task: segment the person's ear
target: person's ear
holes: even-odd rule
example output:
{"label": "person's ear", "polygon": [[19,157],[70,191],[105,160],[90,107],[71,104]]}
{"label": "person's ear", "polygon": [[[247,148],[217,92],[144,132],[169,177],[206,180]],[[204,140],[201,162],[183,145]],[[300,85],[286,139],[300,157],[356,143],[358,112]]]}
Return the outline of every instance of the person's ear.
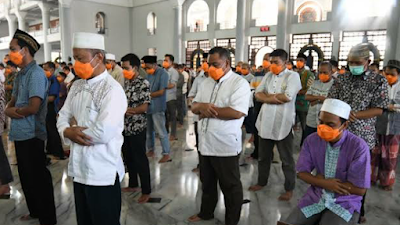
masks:
{"label": "person's ear", "polygon": [[343,126],[342,131],[347,129],[349,125],[349,121],[346,121],[346,122],[342,124],[342,128]]}

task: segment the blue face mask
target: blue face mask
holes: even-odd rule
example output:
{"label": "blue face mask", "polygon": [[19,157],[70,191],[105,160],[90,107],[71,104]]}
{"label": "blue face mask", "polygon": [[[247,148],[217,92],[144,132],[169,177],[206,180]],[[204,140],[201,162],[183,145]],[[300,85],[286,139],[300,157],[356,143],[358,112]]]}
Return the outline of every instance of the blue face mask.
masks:
{"label": "blue face mask", "polygon": [[364,65],[360,65],[362,66],[349,66],[350,71],[352,75],[357,75],[357,76],[362,74],[364,71]]}

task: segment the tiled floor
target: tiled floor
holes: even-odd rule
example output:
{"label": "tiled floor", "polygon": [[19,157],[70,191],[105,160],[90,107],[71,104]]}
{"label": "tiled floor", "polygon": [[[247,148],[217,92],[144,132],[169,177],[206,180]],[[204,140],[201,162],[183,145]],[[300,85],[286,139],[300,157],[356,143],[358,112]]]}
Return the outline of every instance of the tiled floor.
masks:
{"label": "tiled floor", "polygon": [[[159,157],[151,160],[151,170],[153,197],[162,197],[162,203],[137,204],[136,200],[139,194],[123,194],[123,200],[121,224],[150,225],[190,224],[185,220],[190,216],[198,212],[200,203],[201,185],[197,174],[190,171],[197,165],[197,151],[184,151],[189,148],[194,148],[194,139],[193,126],[189,126],[188,129],[179,129],[179,141],[172,143],[172,162],[162,165],[157,164],[161,152],[160,145],[157,149]],[[247,192],[247,188],[256,181],[257,172],[257,162],[248,161],[249,165],[241,168],[242,181],[244,190],[244,198],[251,200],[251,203],[243,205],[240,225],[275,225],[277,220],[288,215],[308,186],[298,179],[294,198],[289,202],[277,202],[277,197],[283,190],[283,174],[280,168],[281,164],[273,164],[269,185],[261,191],[256,193]],[[368,191],[366,208],[367,212],[368,225],[399,225],[400,207],[400,185],[398,180],[393,192],[385,192],[375,187]],[[60,225],[71,225],[76,224],[72,184],[72,180],[66,175],[67,160],[65,161],[56,161],[49,167],[52,173],[55,192],[58,221]],[[12,184],[12,195],[10,200],[0,200],[0,225],[33,224],[38,224],[38,221],[24,222],[19,221],[19,217],[28,213],[23,193],[22,193],[16,166],[12,166],[15,180]],[[224,206],[222,194],[215,213],[216,219],[212,221],[195,223],[200,225],[207,224],[223,224],[224,214]],[[6,149],[13,151],[12,143],[6,142]],[[252,151],[251,147],[245,150],[247,155]],[[297,157],[298,146],[295,151]],[[9,160],[14,161],[12,155]],[[124,180],[123,187],[127,184]]]}

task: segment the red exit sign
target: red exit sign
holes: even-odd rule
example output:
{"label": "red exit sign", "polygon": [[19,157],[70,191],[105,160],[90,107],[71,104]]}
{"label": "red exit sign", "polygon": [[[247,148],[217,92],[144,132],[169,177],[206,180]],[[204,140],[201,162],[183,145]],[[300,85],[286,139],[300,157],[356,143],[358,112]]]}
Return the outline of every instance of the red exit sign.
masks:
{"label": "red exit sign", "polygon": [[270,31],[270,27],[268,26],[264,26],[260,27],[260,29],[261,32],[266,32]]}

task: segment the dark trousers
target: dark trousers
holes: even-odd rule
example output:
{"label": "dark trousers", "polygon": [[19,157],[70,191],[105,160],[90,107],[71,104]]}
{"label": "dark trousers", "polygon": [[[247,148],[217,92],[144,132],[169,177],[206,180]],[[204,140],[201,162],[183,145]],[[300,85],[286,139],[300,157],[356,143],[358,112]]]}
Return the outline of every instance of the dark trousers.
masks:
{"label": "dark trousers", "polygon": [[54,103],[48,103],[48,109],[46,117],[47,140],[47,144],[46,147],[47,153],[48,153],[61,158],[64,157],[64,151],[62,146],[61,139],[58,132],[56,124],[57,122],[57,114],[55,110],[55,106]]}
{"label": "dark trousers", "polygon": [[260,147],[259,151],[258,174],[258,185],[263,186],[267,185],[270,172],[271,163],[273,159],[273,151],[275,144],[277,146],[282,164],[282,168],[285,178],[285,182],[284,186],[286,191],[290,191],[294,190],[295,186],[296,173],[295,168],[295,162],[293,156],[293,135],[291,131],[284,140],[277,141],[266,139],[259,138]]}
{"label": "dark trousers", "polygon": [[13,180],[12,172],[11,171],[10,166],[6,153],[4,149],[2,138],[0,136],[0,185],[5,185],[11,183]]}
{"label": "dark trousers", "polygon": [[254,107],[250,108],[249,107],[248,114],[245,118],[244,121],[244,123],[246,131],[246,133],[253,134],[255,129],[254,108]]}
{"label": "dark trousers", "polygon": [[296,121],[297,119],[296,123],[297,125],[297,122],[300,122],[302,133],[301,143],[300,146],[302,146],[302,144],[305,138],[304,133],[305,133],[306,125],[307,111],[305,112],[296,110]]}
{"label": "dark trousers", "polygon": [[183,125],[185,113],[184,110],[185,112],[184,106],[185,96],[183,95],[177,95],[177,119],[180,124]]}
{"label": "dark trousers", "polygon": [[201,154],[199,150],[200,144],[199,146],[198,130],[198,122],[194,122],[194,130],[196,143],[197,149],[198,154],[199,162],[197,166],[197,168],[200,168],[200,158]]}
{"label": "dark trousers", "polygon": [[[258,159],[259,153],[259,140],[258,131],[255,127],[254,129],[254,145],[255,147],[253,152],[251,155],[252,158],[257,159]],[[254,99],[254,111],[253,109],[254,117],[254,128],[260,111],[263,103],[256,101],[255,97]]]}
{"label": "dark trousers", "polygon": [[310,127],[306,125],[306,127],[302,135],[302,142],[311,134],[317,132],[317,128]]}
{"label": "dark trousers", "polygon": [[139,187],[138,178],[138,174],[140,178],[140,182],[142,190],[142,194],[151,194],[150,174],[149,163],[148,159],[146,155],[146,129],[138,134],[129,136],[124,136],[124,142],[122,148],[124,159],[128,169],[129,177],[129,187],[133,188]]}
{"label": "dark trousers", "polygon": [[171,122],[171,131],[170,133],[171,135],[176,137],[177,119],[177,100],[172,100],[167,102],[166,119],[166,128],[169,133],[169,125]]}
{"label": "dark trousers", "polygon": [[240,179],[239,162],[239,156],[227,157],[200,156],[200,177],[202,184],[202,190],[203,192],[202,197],[201,210],[198,216],[204,220],[208,220],[214,218],[214,211],[218,201],[218,196],[217,181],[224,195],[225,207],[226,207],[225,222],[226,225],[237,225],[240,219],[241,210],[243,201],[243,195],[242,184]]}
{"label": "dark trousers", "polygon": [[44,141],[37,138],[33,138],[25,141],[15,141],[15,146],[18,165],[18,170],[22,188],[31,217],[39,219],[40,223],[48,225],[57,223],[56,216],[52,178],[50,171],[46,168],[46,158],[44,150]]}
{"label": "dark trousers", "polygon": [[74,193],[76,209],[77,225],[120,225],[121,201],[121,191],[119,179],[117,174],[116,180],[114,185],[108,186],[91,186],[78,183],[74,182]]}

